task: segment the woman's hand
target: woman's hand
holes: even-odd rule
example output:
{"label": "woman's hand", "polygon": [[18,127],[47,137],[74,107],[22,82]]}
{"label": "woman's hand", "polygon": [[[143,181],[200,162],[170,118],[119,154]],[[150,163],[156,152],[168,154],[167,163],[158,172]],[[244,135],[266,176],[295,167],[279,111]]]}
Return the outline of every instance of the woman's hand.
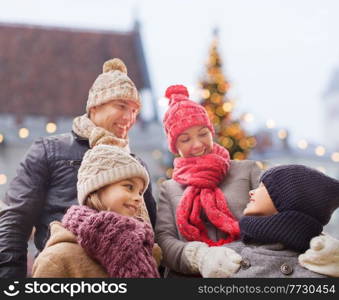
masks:
{"label": "woman's hand", "polygon": [[226,278],[231,276],[239,270],[242,257],[233,250],[229,248],[221,246],[213,247],[208,247],[208,245],[204,243],[198,242],[189,242],[184,249],[184,254],[186,258],[189,262],[191,267],[192,272],[198,272],[205,278]]}

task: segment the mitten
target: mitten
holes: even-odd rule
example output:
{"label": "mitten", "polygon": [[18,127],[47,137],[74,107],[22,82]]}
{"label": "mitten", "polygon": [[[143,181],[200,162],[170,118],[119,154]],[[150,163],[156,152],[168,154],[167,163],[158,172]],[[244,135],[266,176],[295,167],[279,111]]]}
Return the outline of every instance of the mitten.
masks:
{"label": "mitten", "polygon": [[310,248],[303,254],[299,255],[298,259],[300,264],[304,267],[312,271],[325,275],[335,277],[339,277],[339,240],[336,239],[327,234],[323,234],[313,238],[310,243]]}
{"label": "mitten", "polygon": [[221,246],[214,247],[210,247],[206,244],[201,242],[190,242],[185,246],[183,254],[189,262],[191,270],[194,274],[199,272],[204,278],[224,278],[229,277],[233,274],[239,270],[242,257],[233,250],[229,248]]}

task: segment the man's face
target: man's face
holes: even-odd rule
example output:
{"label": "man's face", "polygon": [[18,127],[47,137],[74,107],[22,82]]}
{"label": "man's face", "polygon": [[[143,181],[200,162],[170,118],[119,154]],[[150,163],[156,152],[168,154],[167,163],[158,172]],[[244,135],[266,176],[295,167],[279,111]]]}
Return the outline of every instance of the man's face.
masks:
{"label": "man's face", "polygon": [[130,100],[114,100],[107,103],[90,108],[90,118],[96,126],[101,127],[113,133],[119,138],[126,139],[129,129],[135,124],[137,115],[139,111],[138,105],[134,102]]}

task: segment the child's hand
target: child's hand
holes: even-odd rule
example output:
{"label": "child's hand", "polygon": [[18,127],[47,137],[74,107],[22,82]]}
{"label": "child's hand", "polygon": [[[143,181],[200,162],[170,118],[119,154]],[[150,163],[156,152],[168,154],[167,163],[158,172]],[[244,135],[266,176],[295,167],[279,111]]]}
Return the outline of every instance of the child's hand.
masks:
{"label": "child's hand", "polygon": [[188,260],[192,268],[192,272],[199,272],[205,278],[224,278],[229,277],[233,274],[239,270],[242,257],[233,250],[229,248],[220,246],[216,247],[208,247],[207,244],[199,242],[190,242],[184,249],[184,255]]}
{"label": "child's hand", "polygon": [[318,273],[334,277],[339,277],[339,240],[336,239],[326,234],[322,234],[312,239],[310,244],[310,248],[305,253],[300,255],[298,258],[301,265],[310,270]]}
{"label": "child's hand", "polygon": [[72,205],[67,211],[62,220],[62,223],[64,227],[70,231],[75,235],[78,236],[79,230],[79,228],[86,218],[89,217],[94,214],[98,212],[86,206]]}

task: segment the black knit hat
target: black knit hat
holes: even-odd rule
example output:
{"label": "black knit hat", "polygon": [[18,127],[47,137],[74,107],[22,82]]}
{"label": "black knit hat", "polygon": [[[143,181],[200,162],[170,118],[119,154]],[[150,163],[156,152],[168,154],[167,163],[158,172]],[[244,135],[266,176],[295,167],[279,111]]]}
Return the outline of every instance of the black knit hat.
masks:
{"label": "black knit hat", "polygon": [[301,212],[314,218],[319,221],[322,225],[326,225],[329,221],[333,212],[339,205],[339,181],[328,176],[314,169],[301,165],[282,165],[270,169],[263,173],[261,180],[265,186],[276,208],[279,212],[288,211],[296,211]]}
{"label": "black knit hat", "polygon": [[268,169],[261,177],[261,181],[265,186],[278,212],[277,214],[270,216],[245,216],[241,218],[239,223],[241,231],[241,237],[246,242],[281,243],[289,248],[302,252],[309,248],[310,240],[321,233],[323,226],[328,223],[334,210],[339,207],[339,181],[328,176],[314,169],[309,168],[302,165],[285,165]]}

